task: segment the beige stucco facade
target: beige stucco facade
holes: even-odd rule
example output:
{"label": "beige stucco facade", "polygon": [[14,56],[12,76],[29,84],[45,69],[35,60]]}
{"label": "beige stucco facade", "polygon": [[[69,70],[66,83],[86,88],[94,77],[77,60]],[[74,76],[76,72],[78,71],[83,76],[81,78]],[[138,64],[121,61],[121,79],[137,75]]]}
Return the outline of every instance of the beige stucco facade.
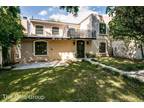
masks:
{"label": "beige stucco facade", "polygon": [[[77,41],[78,41],[82,40],[84,43],[84,56],[82,57],[86,57],[87,53],[98,56],[103,55],[108,56],[108,51],[107,49],[109,41],[108,40],[108,30],[106,30],[106,34],[100,34],[99,31],[99,23],[103,21],[102,19],[101,21],[99,17],[100,16],[91,14],[92,15],[90,15],[78,24],[68,23],[56,21],[43,20],[31,19],[24,19],[22,20],[22,24],[24,27],[25,28],[24,33],[26,34],[24,39],[21,42],[21,49],[20,47],[21,52],[21,56],[20,63],[37,62],[42,61],[61,60],[65,60],[69,59],[73,60],[77,58],[78,53],[77,48]],[[45,41],[47,44],[47,55],[35,55],[35,44],[33,44],[37,41]],[[99,52],[99,46],[101,42],[107,43],[106,44],[106,52],[103,53],[103,54]],[[36,28],[37,24],[39,26],[43,26],[43,33],[41,34],[36,34]],[[52,28],[55,27],[59,28],[59,32],[58,35],[56,35],[52,34]],[[72,37],[68,34],[70,29],[74,29],[75,31],[73,35],[72,33]]]}
{"label": "beige stucco facade", "polygon": [[[43,61],[60,60],[74,60],[76,59],[77,51],[77,40],[49,40],[51,39],[43,40],[30,39],[28,40],[23,40],[21,43],[21,61],[19,62],[23,63],[36,62]],[[34,52],[34,42],[36,42],[37,41],[46,41],[47,43],[47,55],[41,55],[43,56],[35,55]],[[92,40],[83,40],[85,44],[85,54],[87,53],[91,53],[93,49],[92,48]],[[94,51],[93,53],[95,53]]]}

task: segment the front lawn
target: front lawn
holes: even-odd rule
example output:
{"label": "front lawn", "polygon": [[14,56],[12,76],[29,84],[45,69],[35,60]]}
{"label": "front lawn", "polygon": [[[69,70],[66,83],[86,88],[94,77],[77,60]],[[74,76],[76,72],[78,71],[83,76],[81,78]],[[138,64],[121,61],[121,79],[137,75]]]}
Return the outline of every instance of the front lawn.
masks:
{"label": "front lawn", "polygon": [[140,60],[133,60],[121,58],[118,58],[114,57],[116,58],[112,57],[99,57],[95,59],[101,63],[105,64],[109,66],[112,66],[119,69],[127,71],[135,71],[144,69],[144,61]]}
{"label": "front lawn", "polygon": [[121,76],[115,73],[96,65],[93,65],[87,62],[75,62],[66,67],[47,68],[35,69],[11,71],[0,72],[0,101],[144,101],[144,83],[142,83],[136,80]]}

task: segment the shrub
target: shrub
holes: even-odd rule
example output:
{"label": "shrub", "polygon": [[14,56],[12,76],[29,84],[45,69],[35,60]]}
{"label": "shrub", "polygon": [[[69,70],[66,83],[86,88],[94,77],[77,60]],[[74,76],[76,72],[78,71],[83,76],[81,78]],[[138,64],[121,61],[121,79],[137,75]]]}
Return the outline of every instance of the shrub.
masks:
{"label": "shrub", "polygon": [[97,56],[95,55],[96,54],[86,53],[86,57],[89,58],[95,58]]}

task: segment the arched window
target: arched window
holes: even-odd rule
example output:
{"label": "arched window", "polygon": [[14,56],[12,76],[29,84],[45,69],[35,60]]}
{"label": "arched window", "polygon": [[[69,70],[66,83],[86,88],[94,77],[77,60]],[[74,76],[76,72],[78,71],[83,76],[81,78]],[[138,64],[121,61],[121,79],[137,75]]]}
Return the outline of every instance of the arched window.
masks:
{"label": "arched window", "polygon": [[34,44],[34,54],[37,55],[47,55],[47,42],[45,41],[35,41]]}

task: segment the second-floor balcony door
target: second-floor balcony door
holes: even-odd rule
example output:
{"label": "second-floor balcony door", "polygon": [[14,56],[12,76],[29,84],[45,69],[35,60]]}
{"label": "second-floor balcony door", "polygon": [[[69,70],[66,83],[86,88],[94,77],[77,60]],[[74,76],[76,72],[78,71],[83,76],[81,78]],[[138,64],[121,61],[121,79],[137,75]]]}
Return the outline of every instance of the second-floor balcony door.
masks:
{"label": "second-floor balcony door", "polygon": [[85,42],[81,40],[80,40],[78,41],[77,42],[77,58],[84,58],[85,52],[84,54],[85,50]]}

